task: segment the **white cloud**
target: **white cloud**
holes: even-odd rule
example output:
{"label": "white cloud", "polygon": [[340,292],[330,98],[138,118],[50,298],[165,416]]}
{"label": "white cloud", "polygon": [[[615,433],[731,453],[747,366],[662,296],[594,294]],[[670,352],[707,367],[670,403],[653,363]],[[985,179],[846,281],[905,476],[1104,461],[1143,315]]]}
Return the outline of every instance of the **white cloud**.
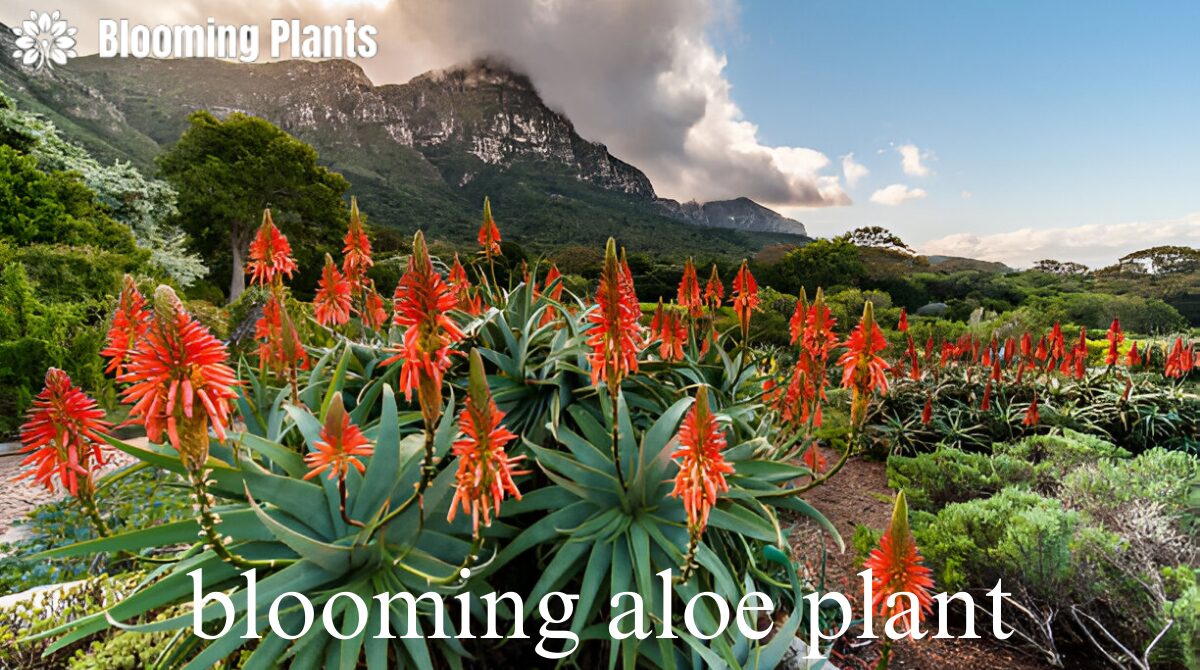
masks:
{"label": "white cloud", "polygon": [[922,152],[915,144],[905,144],[900,146],[896,150],[901,156],[901,165],[904,172],[909,175],[922,177],[928,176],[931,172],[928,166],[922,162],[928,159],[932,154],[928,151]]}
{"label": "white cloud", "polygon": [[893,184],[876,191],[870,197],[871,202],[883,205],[892,206],[896,206],[910,200],[921,199],[925,198],[927,194],[925,190],[920,188],[910,188],[903,184]]}
{"label": "white cloud", "polygon": [[842,157],[842,170],[847,186],[852,187],[861,179],[869,174],[869,170],[863,165],[855,161],[853,152]]}
{"label": "white cloud", "polygon": [[1110,265],[1126,253],[1159,245],[1177,245],[1200,246],[1200,213],[1193,213],[1180,218],[1158,221],[1142,221],[1113,224],[1089,224],[1067,227],[1054,227],[1035,230],[1031,228],[983,235],[954,234],[919,245],[919,250],[926,254],[961,256],[1001,262],[1018,267],[1030,266],[1036,260],[1046,258],[1083,263],[1093,267]]}
{"label": "white cloud", "polygon": [[[213,0],[152,4],[139,0],[63,0],[56,6],[78,26],[95,25],[99,17],[121,16],[142,24],[204,24],[211,15],[223,23],[262,23],[275,16],[299,19],[308,24],[343,23],[349,13],[360,25],[370,23],[378,28],[379,54],[372,59],[357,61],[376,84],[403,82],[427,70],[442,68],[480,56],[496,56],[529,75],[549,105],[566,113],[585,138],[606,143],[614,155],[646,171],[660,195],[681,199],[714,200],[744,195],[769,205],[818,207],[851,204],[827,156],[810,148],[766,145],[733,100],[730,83],[725,76],[726,58],[709,37],[713,30],[736,29],[735,0],[595,0],[591,2],[563,2],[556,0],[394,0],[353,5],[317,0]],[[96,50],[95,30],[80,32],[84,53]]]}
{"label": "white cloud", "polygon": [[961,193],[961,198],[965,200],[967,199],[971,199],[973,196],[972,192],[968,190],[963,190]]}

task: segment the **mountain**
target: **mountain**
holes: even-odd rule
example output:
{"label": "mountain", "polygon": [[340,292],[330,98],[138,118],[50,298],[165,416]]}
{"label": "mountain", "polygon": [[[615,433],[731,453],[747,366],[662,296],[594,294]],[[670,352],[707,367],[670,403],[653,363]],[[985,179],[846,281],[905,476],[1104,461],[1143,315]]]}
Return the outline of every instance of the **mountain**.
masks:
{"label": "mountain", "polygon": [[[239,111],[267,119],[316,148],[323,162],[346,176],[371,222],[410,231],[420,227],[451,240],[472,240],[484,195],[489,195],[507,237],[536,250],[570,243],[597,244],[612,235],[632,249],[675,254],[743,255],[779,241],[804,242],[804,226],[745,198],[700,204],[659,199],[644,172],[612,155],[603,144],[582,139],[567,116],[548,107],[527,77],[488,58],[421,75],[403,84],[374,85],[358,66],[346,60],[294,61],[248,65],[208,59],[153,60],[103,59],[89,55],[49,72],[32,73],[0,57],[0,85],[23,106],[47,116],[68,136],[105,160],[122,159],[152,171],[155,156],[180,136],[192,111],[204,108],[220,116]],[[0,51],[10,51],[11,33],[0,26]]]}

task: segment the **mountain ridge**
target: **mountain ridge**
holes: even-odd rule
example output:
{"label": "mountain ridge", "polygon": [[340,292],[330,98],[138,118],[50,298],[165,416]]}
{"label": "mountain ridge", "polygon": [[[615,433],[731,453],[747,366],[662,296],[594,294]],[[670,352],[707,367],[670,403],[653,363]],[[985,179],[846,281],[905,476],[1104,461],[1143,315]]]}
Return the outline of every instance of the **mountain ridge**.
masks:
{"label": "mountain ridge", "polygon": [[[86,55],[48,73],[32,75],[9,59],[0,64],[0,83],[102,158],[126,160],[151,170],[155,155],[179,137],[192,110],[204,108],[222,117],[237,111],[265,118],[315,147],[325,163],[346,175],[376,220],[403,229],[428,226],[455,236],[471,231],[482,195],[490,195],[500,211],[553,224],[552,212],[579,219],[557,233],[528,226],[513,233],[536,247],[612,236],[637,238],[662,251],[685,248],[726,253],[746,253],[782,237],[806,236],[804,226],[746,198],[704,203],[682,203],[658,197],[644,172],[612,155],[604,144],[582,138],[566,115],[547,106],[529,78],[494,59],[485,58],[421,74],[404,83],[375,85],[357,64],[343,60],[295,60],[249,65],[206,59],[152,60],[108,60]],[[678,229],[680,223],[700,230]]]}

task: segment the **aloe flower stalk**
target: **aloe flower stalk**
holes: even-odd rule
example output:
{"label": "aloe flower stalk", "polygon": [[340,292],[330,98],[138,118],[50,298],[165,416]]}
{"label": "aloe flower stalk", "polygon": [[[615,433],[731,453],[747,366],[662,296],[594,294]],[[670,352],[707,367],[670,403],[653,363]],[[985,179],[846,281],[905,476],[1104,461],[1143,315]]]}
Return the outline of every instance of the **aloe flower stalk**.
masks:
{"label": "aloe flower stalk", "polygon": [[518,436],[500,424],[505,414],[498,409],[488,386],[482,359],[478,350],[471,351],[467,402],[459,417],[459,428],[463,436],[453,444],[453,454],[457,459],[456,488],[446,521],[452,522],[460,508],[465,513],[471,513],[474,534],[478,537],[481,517],[485,526],[491,526],[492,516],[499,516],[502,501],[507,494],[521,500],[521,494],[514,481],[514,477],[528,473],[523,471],[514,471],[513,466],[523,460],[525,456],[509,457],[504,447]]}

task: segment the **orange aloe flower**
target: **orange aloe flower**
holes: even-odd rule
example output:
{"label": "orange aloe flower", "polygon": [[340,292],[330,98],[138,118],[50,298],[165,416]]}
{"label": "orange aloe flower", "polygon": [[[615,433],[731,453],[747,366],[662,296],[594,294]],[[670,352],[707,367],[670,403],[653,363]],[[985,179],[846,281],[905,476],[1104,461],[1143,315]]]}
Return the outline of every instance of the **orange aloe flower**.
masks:
{"label": "orange aloe flower", "polygon": [[362,224],[356,198],[352,196],[350,217],[348,230],[344,239],[342,271],[346,279],[356,292],[365,286],[367,272],[373,265],[371,254],[371,244]]}
{"label": "orange aloe flower", "polygon": [[872,609],[882,617],[889,617],[906,610],[909,599],[898,597],[890,608],[887,604],[888,598],[896,594],[907,593],[914,597],[918,606],[918,622],[931,611],[932,605],[931,591],[934,586],[931,570],[923,564],[923,559],[909,528],[907,504],[904,492],[900,491],[897,495],[891,522],[881,539],[879,547],[873,550],[863,565],[872,572]]}
{"label": "orange aloe flower", "polygon": [[746,260],[744,259],[735,277],[732,288],[734,295],[732,302],[734,310],[738,317],[744,339],[748,336],[751,314],[760,304],[757,282],[748,268]]}
{"label": "orange aloe flower", "polygon": [[237,382],[234,370],[227,365],[227,348],[187,312],[173,290],[160,285],[154,295],[154,319],[152,325],[131,356],[127,370],[118,380],[131,384],[122,394],[123,401],[133,404],[129,416],[142,422],[151,441],[160,442],[165,431],[189,471],[198,471],[207,460],[209,427],[224,442],[230,419],[229,401],[235,397],[233,389]]}
{"label": "orange aloe flower", "polygon": [[313,301],[314,315],[317,321],[323,326],[344,324],[349,321],[351,309],[351,298],[352,288],[351,284],[339,270],[329,254],[326,254],[323,272]]}
{"label": "orange aloe flower", "polygon": [[257,351],[261,365],[278,373],[282,373],[293,368],[307,368],[309,363],[307,354],[291,319],[279,297],[272,291],[255,326],[255,338],[258,342]]}
{"label": "orange aloe flower", "polygon": [[519,500],[521,496],[513,478],[528,472],[512,470],[525,456],[509,457],[504,447],[518,436],[500,424],[505,415],[498,408],[487,385],[482,359],[477,349],[471,352],[467,402],[459,417],[459,428],[464,436],[453,444],[453,453],[457,458],[456,489],[446,520],[452,523],[459,508],[471,514],[474,534],[478,535],[481,516],[485,526],[490,526],[493,514],[499,516],[501,502],[507,494]]}
{"label": "orange aloe flower", "polygon": [[802,459],[805,464],[814,475],[821,473],[826,468],[827,460],[818,447],[817,443],[814,441],[804,453]]}
{"label": "orange aloe flower", "polygon": [[588,319],[591,325],[587,342],[592,351],[589,355],[592,383],[597,384],[604,380],[611,389],[617,389],[625,376],[638,370],[638,353],[643,345],[643,327],[640,323],[640,307],[634,288],[631,274],[622,254],[622,259],[618,261],[615,241],[610,237],[606,247],[605,263],[596,295],[597,308],[589,314]]}
{"label": "orange aloe flower", "polygon": [[990,378],[985,385],[984,394],[983,394],[980,407],[981,411],[986,412],[990,410],[991,404],[992,381]]}
{"label": "orange aloe flower", "polygon": [[132,277],[127,274],[124,278],[117,308],[113,315],[111,327],[107,335],[107,343],[105,348],[101,350],[100,355],[110,360],[104,370],[121,377],[128,358],[140,339],[144,336],[149,327],[151,315],[144,298],[138,290]]}
{"label": "orange aloe flower", "polygon": [[789,327],[790,343],[795,346],[803,335],[808,319],[809,308],[806,294],[804,288],[801,287],[794,311],[789,321]]}
{"label": "orange aloe flower", "polygon": [[683,346],[687,339],[687,330],[680,315],[674,311],[666,310],[662,316],[659,338],[661,342],[660,355],[663,360],[669,362],[678,361],[684,358]]}
{"label": "orange aloe flower", "polygon": [[406,328],[395,355],[385,360],[384,365],[403,361],[398,384],[410,402],[413,389],[418,389],[423,410],[431,416],[440,411],[441,389],[444,373],[450,366],[449,354],[453,345],[464,338],[464,334],[448,313],[457,306],[455,295],[444,279],[434,270],[423,235],[420,231],[415,234],[407,271],[401,278],[395,291],[393,324]]}
{"label": "orange aloe flower", "polygon": [[472,299],[471,292],[471,283],[457,253],[456,252],[454,264],[447,277],[447,282],[456,298],[457,308],[461,311],[477,316],[481,311],[481,302]]}
{"label": "orange aloe flower", "polygon": [[852,423],[858,426],[865,417],[866,404],[871,394],[876,391],[887,393],[887,382],[885,374],[890,366],[876,354],[886,348],[887,343],[874,318],[873,303],[869,300],[864,303],[863,316],[844,345],[848,350],[839,358],[838,363],[843,366],[842,386],[852,390],[852,402],[851,409]]}
{"label": "orange aloe flower", "polygon": [[66,372],[52,367],[46,371],[44,388],[34,399],[25,424],[20,429],[21,453],[29,455],[21,462],[21,467],[34,466],[24,471],[15,479],[30,478],[33,484],[41,484],[51,491],[55,491],[54,479],[73,496],[79,496],[81,487],[86,494],[91,493],[95,468],[103,465],[105,460],[101,445],[111,425],[104,418],[105,414],[91,397],[73,385]]}
{"label": "orange aloe flower", "polygon": [[364,289],[364,305],[360,317],[364,325],[371,330],[378,330],[387,322],[388,316],[383,298],[374,288],[373,282],[367,280]]}
{"label": "orange aloe flower", "polygon": [[1124,336],[1118,319],[1114,318],[1105,338],[1109,341],[1109,346],[1106,358],[1106,364],[1110,366],[1117,364],[1119,356],[1119,345],[1124,341]]}
{"label": "orange aloe flower", "polygon": [[1137,342],[1136,341],[1132,343],[1131,348],[1126,357],[1126,365],[1131,368],[1137,366],[1141,363],[1141,359],[1138,348]]}
{"label": "orange aloe flower", "polygon": [[688,519],[689,530],[694,536],[702,533],[706,526],[710,511],[716,503],[718,494],[729,490],[725,476],[734,473],[734,467],[725,460],[722,452],[727,445],[726,438],[718,426],[716,418],[708,404],[707,387],[700,386],[693,404],[680,427],[677,439],[680,446],[671,456],[679,461],[679,471],[675,478],[675,486],[670,495],[682,499]]}
{"label": "orange aloe flower", "polygon": [[[544,279],[543,287],[543,291],[549,299],[555,302],[561,302],[565,284],[562,280],[562,275],[555,264],[552,263]],[[539,324],[540,328],[556,321],[558,314],[555,308],[551,307],[547,307]]]}
{"label": "orange aloe flower", "polygon": [[927,397],[922,410],[921,417],[921,421],[922,425],[928,425],[931,421],[933,408],[931,395],[927,395]]}
{"label": "orange aloe flower", "polygon": [[264,210],[263,220],[250,246],[247,268],[251,274],[252,281],[260,285],[271,284],[278,277],[285,275],[289,278],[297,269],[297,264],[291,256],[291,248],[287,239],[274,224],[269,209]]}
{"label": "orange aloe flower", "polygon": [[1177,337],[1165,360],[1164,376],[1170,378],[1178,378],[1183,376],[1189,370],[1185,368],[1185,352],[1184,342],[1182,337]]}
{"label": "orange aloe flower", "polygon": [[1038,405],[1038,399],[1035,391],[1031,402],[1022,421],[1022,425],[1027,426],[1037,426],[1040,420]]}
{"label": "orange aloe flower", "polygon": [[705,303],[713,309],[716,309],[723,302],[725,293],[725,288],[719,277],[716,265],[714,263],[710,276],[705,285],[704,298]]}
{"label": "orange aloe flower", "polygon": [[501,240],[501,236],[497,226],[493,218],[490,205],[490,199],[485,196],[484,206],[483,221],[479,230],[477,239],[486,256],[502,255],[500,244]]}
{"label": "orange aloe flower", "polygon": [[906,333],[909,327],[907,313],[905,308],[902,308],[901,311],[897,327],[898,332]]}
{"label": "orange aloe flower", "polygon": [[701,291],[695,267],[690,256],[686,261],[682,278],[678,288],[678,304],[687,310],[688,315],[693,319],[702,316],[704,308],[704,302],[701,296]]}
{"label": "orange aloe flower", "polygon": [[339,393],[330,405],[318,440],[313,443],[315,450],[305,455],[304,459],[310,471],[303,477],[306,481],[328,471],[328,480],[344,479],[352,466],[361,474],[365,472],[365,467],[358,457],[371,457],[375,451],[360,429],[351,422],[350,416],[346,411]]}

